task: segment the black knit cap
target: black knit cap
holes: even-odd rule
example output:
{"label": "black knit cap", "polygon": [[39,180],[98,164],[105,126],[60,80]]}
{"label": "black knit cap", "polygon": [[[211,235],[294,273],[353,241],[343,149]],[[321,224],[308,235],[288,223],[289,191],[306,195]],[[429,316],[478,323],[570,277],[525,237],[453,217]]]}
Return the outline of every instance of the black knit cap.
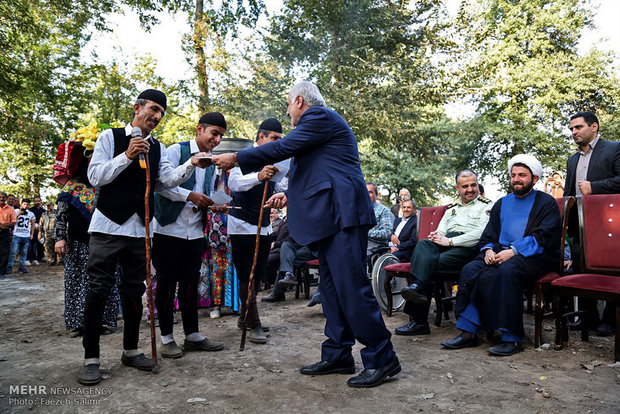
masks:
{"label": "black knit cap", "polygon": [[269,118],[264,121],[263,121],[259,127],[259,130],[263,130],[275,132],[280,133],[282,133],[282,126],[280,122],[276,119],[274,118]]}
{"label": "black knit cap", "polygon": [[199,120],[199,124],[207,124],[213,126],[221,127],[227,130],[227,124],[225,118],[222,113],[216,112],[210,112],[203,115]]}
{"label": "black knit cap", "polygon": [[150,100],[158,104],[163,107],[164,111],[166,110],[167,106],[167,99],[164,93],[158,90],[152,89],[148,89],[139,94],[138,99],[143,99]]}

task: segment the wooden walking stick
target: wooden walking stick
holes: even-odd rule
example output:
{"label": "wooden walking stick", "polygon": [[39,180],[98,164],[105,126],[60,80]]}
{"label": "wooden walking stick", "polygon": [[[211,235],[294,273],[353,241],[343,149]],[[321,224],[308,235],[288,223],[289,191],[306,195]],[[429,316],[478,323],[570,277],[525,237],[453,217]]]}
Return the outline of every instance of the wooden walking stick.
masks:
{"label": "wooden walking stick", "polygon": [[146,266],[147,300],[147,307],[149,312],[152,360],[153,365],[152,372],[157,373],[159,372],[159,367],[157,361],[157,351],[154,316],[154,308],[152,292],[151,273],[151,245],[149,219],[150,212],[149,205],[149,196],[151,187],[149,159],[146,156],[142,165],[142,160],[140,160],[141,167],[145,169],[146,177],[145,208],[145,228]]}
{"label": "wooden walking stick", "polygon": [[241,339],[240,347],[239,351],[244,351],[247,332],[247,326],[246,321],[250,304],[254,293],[254,277],[259,249],[261,226],[263,215],[265,201],[269,185],[269,179],[267,179],[264,185],[264,189],[261,202],[255,242],[255,248],[251,271],[249,276],[248,291],[248,295],[246,301],[246,307],[243,319],[244,326]]}

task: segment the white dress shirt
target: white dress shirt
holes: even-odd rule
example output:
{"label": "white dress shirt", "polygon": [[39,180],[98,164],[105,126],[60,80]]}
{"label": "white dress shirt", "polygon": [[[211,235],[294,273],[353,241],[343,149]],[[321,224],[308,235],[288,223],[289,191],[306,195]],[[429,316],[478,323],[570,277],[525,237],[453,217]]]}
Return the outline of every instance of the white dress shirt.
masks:
{"label": "white dress shirt", "polygon": [[[399,237],[402,230],[404,228],[408,221],[412,216],[408,217],[410,218],[404,218],[403,216],[399,224],[396,228],[394,232],[394,236],[395,234],[397,238]],[[391,241],[388,243],[390,247],[396,246],[391,242]]]}
{"label": "white dress shirt", "polygon": [[[114,138],[112,129],[106,129],[98,136],[92,158],[88,168],[88,179],[94,187],[101,187],[112,182],[134,161],[129,159],[124,152],[114,157]],[[135,237],[145,237],[145,230],[144,223],[135,212],[124,224],[116,224],[96,208],[89,227],[89,233],[97,232],[112,235]],[[158,175],[155,183],[154,190],[160,192],[167,188],[174,187],[186,181],[195,169],[190,160],[177,168],[173,168],[166,155],[166,147],[160,143],[160,158]],[[130,136],[132,127],[130,123],[125,126],[126,135]],[[146,139],[152,143],[151,135],[149,134]],[[151,236],[154,230],[150,226]]]}
{"label": "white dress shirt", "polygon": [[[176,220],[176,221],[165,226],[160,225],[155,217],[153,222],[154,233],[190,240],[200,239],[204,237],[202,222],[202,214],[200,211],[194,212],[195,204],[186,200],[191,191],[203,194],[205,173],[205,169],[199,168],[194,172],[196,180],[192,191],[179,186],[158,192],[161,195],[172,201],[182,201],[186,203]],[[180,144],[173,144],[166,150],[169,161],[174,167],[178,167],[181,153],[181,148]],[[200,151],[195,139],[190,140],[190,151],[192,155]],[[213,190],[216,177],[218,171],[217,168],[211,179],[210,189]]]}
{"label": "white dress shirt", "polygon": [[[228,180],[228,187],[233,192],[242,192],[247,191],[259,184],[265,185],[262,182],[258,180],[258,172],[254,172],[249,174],[243,175],[239,167],[235,167],[230,172]],[[256,235],[257,231],[257,226],[244,221],[229,214],[228,221],[228,234],[244,235],[251,234]],[[288,179],[284,178],[281,182],[276,183],[275,190],[277,192],[285,191],[288,187]],[[267,227],[261,227],[261,235],[268,235],[272,233],[272,228],[270,223]]]}

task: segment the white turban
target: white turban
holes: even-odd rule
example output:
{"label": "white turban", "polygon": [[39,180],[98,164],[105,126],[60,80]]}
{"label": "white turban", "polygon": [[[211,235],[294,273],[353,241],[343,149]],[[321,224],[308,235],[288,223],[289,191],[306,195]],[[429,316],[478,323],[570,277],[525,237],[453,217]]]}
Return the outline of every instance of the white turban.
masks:
{"label": "white turban", "polygon": [[532,172],[534,176],[542,177],[543,170],[542,165],[537,159],[536,157],[530,154],[520,154],[515,156],[508,161],[508,171],[511,175],[513,165],[519,163],[526,165]]}

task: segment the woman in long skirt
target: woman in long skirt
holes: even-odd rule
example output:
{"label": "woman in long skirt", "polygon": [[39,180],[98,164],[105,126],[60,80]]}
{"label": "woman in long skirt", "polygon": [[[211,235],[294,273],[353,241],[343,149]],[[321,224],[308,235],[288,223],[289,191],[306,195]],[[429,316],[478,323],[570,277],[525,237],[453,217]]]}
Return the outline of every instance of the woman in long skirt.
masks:
{"label": "woman in long skirt", "polygon": [[[64,313],[66,330],[72,330],[72,337],[81,335],[83,326],[84,303],[88,286],[87,264],[89,253],[89,239],[88,228],[93,210],[94,190],[91,186],[76,179],[70,179],[59,195],[57,203],[58,207],[54,229],[56,242],[55,251],[64,256],[65,272],[65,308]],[[102,322],[102,333],[109,333],[107,326],[116,328],[120,304],[120,298],[118,290],[119,270],[117,266],[117,281],[106,305]]]}

